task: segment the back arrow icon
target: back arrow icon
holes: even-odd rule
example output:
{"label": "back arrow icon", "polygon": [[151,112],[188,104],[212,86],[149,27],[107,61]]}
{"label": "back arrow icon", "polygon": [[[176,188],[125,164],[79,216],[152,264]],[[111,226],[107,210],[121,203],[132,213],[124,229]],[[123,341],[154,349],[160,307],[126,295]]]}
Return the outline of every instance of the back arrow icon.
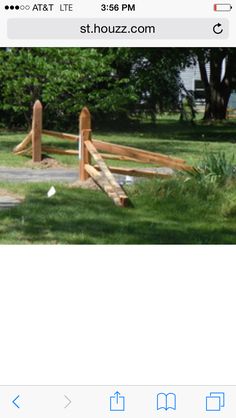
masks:
{"label": "back arrow icon", "polygon": [[66,398],[67,402],[64,408],[65,409],[70,405],[72,401],[65,395],[63,396]]}
{"label": "back arrow icon", "polygon": [[12,401],[13,405],[19,409],[20,409],[20,407],[16,401],[19,399],[20,395],[19,395],[13,400]]}

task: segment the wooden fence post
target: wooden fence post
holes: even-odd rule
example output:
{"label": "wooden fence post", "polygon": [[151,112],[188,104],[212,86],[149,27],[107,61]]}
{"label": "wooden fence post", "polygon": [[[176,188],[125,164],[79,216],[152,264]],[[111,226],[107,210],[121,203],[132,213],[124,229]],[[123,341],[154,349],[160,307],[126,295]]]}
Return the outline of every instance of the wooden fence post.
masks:
{"label": "wooden fence post", "polygon": [[85,169],[85,164],[91,164],[91,157],[85,145],[85,141],[91,140],[92,135],[91,126],[91,116],[89,111],[88,108],[84,107],[81,112],[79,116],[79,126],[80,134],[79,155],[79,176],[81,181],[85,181],[86,180],[90,177],[86,170]]}
{"label": "wooden fence post", "polygon": [[33,162],[40,162],[42,158],[42,147],[41,143],[42,131],[42,106],[41,101],[37,100],[34,105],[33,110],[32,131],[32,158]]}

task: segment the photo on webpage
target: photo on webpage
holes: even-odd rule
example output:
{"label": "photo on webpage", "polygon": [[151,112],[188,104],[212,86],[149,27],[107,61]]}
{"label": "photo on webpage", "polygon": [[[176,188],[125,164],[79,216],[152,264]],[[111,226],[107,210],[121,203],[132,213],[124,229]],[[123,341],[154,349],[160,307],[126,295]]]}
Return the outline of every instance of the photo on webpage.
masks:
{"label": "photo on webpage", "polygon": [[236,164],[235,159],[236,117],[236,48],[168,48],[90,47],[84,48],[9,47],[0,49],[0,190],[1,244],[234,244],[236,240]]}

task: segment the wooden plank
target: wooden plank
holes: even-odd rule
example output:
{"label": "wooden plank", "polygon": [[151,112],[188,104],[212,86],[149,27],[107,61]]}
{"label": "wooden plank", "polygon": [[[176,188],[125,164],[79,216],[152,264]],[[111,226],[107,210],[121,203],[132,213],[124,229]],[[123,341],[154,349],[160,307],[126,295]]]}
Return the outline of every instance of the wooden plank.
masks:
{"label": "wooden plank", "polygon": [[32,140],[32,129],[23,140],[21,143],[16,146],[13,150],[14,153],[17,153],[24,150],[27,146]]}
{"label": "wooden plank", "polygon": [[[154,170],[150,169],[146,169],[132,168],[125,168],[119,167],[109,166],[109,170],[113,173],[130,176],[143,177],[152,177],[170,178],[174,176],[170,174],[159,173]],[[98,165],[94,165],[95,169],[100,170],[100,168]]]}
{"label": "wooden plank", "polygon": [[78,150],[70,150],[72,149],[65,150],[48,146],[43,146],[42,149],[43,152],[45,152],[53,154],[65,155],[78,156],[79,152]]}
{"label": "wooden plank", "polygon": [[116,160],[122,161],[135,162],[141,162],[137,159],[128,157],[120,155],[111,154],[105,153],[100,153],[100,155],[101,155],[103,159]]}
{"label": "wooden plank", "polygon": [[29,146],[28,148],[21,150],[17,152],[14,153],[17,155],[23,155],[27,156],[32,155],[32,146]]}
{"label": "wooden plank", "polygon": [[[116,144],[108,143],[98,140],[93,139],[93,142],[99,150],[104,151],[110,153],[114,151],[114,146],[116,149],[116,153],[120,155],[112,154],[101,154],[104,159],[120,160],[127,161],[140,162],[154,164],[162,165],[181,170],[186,171],[193,171],[193,167],[184,164],[184,160],[171,157],[161,154],[147,151],[135,148],[118,145]],[[74,142],[80,140],[80,136],[64,133],[57,132],[55,131],[43,130],[43,133],[46,135],[70,140]],[[130,156],[130,152],[135,153],[135,157]],[[175,162],[180,163],[180,165],[173,163]],[[127,148],[129,153],[129,157],[127,154]],[[143,154],[140,157],[140,151]],[[139,151],[137,156],[136,151]],[[122,155],[119,154],[122,153]]]}
{"label": "wooden plank", "polygon": [[116,144],[112,143],[108,143],[94,139],[93,142],[98,150],[103,151],[114,154],[118,153],[118,154],[133,158],[145,163],[154,163],[179,170],[188,171],[193,171],[193,167],[186,165],[183,160],[161,154],[135,148]]}
{"label": "wooden plank", "polygon": [[41,101],[37,100],[34,105],[33,110],[32,131],[32,158],[33,162],[40,162],[42,158],[41,146],[42,128],[42,106]]}
{"label": "wooden plank", "polygon": [[86,164],[85,165],[85,169],[88,173],[89,175],[104,192],[112,199],[117,206],[123,206],[126,204],[120,198],[114,190],[106,177],[95,169],[92,165]]}
{"label": "wooden plank", "polygon": [[47,130],[43,130],[42,133],[48,136],[57,137],[55,138],[70,140],[68,141],[77,142],[79,140],[79,136],[73,135],[74,134],[63,133],[55,131]]}
{"label": "wooden plank", "polygon": [[86,146],[85,147],[85,142],[91,142],[91,130],[84,130],[81,134],[80,138],[79,158],[80,158],[79,165],[79,177],[81,181],[85,181],[89,178],[89,174],[88,173],[85,169],[85,164],[91,164],[91,157]]}
{"label": "wooden plank", "polygon": [[87,148],[89,152],[98,165],[100,169],[104,175],[108,180],[122,201],[128,200],[128,198],[123,190],[112,174],[105,162],[100,155],[91,141],[85,141],[85,145]]}
{"label": "wooden plank", "polygon": [[85,169],[85,164],[91,165],[91,158],[87,148],[85,145],[85,141],[91,141],[92,134],[91,127],[91,116],[89,111],[88,108],[84,107],[81,112],[79,116],[79,126],[80,136],[79,157],[79,176],[81,181],[85,181],[89,178],[89,174]]}
{"label": "wooden plank", "polygon": [[93,141],[95,145],[98,150],[103,151],[114,154],[118,154],[130,157],[130,153],[131,155],[132,153],[131,158],[135,158],[139,159],[145,157],[148,159],[153,157],[154,158],[159,158],[168,159],[176,162],[183,163],[185,162],[185,160],[159,153],[149,151],[141,149],[123,145],[107,142],[106,142],[93,138]]}

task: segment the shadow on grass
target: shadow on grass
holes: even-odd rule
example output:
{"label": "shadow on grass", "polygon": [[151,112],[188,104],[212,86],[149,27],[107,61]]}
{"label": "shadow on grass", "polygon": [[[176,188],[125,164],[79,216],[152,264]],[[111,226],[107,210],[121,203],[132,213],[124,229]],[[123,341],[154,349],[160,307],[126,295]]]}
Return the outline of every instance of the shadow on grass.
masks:
{"label": "shadow on grass", "polygon": [[114,135],[117,133],[126,135],[131,133],[135,136],[144,135],[147,139],[152,138],[165,140],[190,141],[199,141],[206,142],[204,141],[215,142],[230,142],[235,143],[236,141],[235,135],[236,131],[236,123],[232,122],[225,122],[221,124],[215,124],[207,125],[201,122],[197,122],[196,124],[184,123],[174,120],[166,119],[160,119],[156,123],[144,122],[134,123],[129,126],[127,126],[125,130],[118,126],[117,125],[115,131],[112,127],[105,129],[98,130],[99,134],[107,134]]}

